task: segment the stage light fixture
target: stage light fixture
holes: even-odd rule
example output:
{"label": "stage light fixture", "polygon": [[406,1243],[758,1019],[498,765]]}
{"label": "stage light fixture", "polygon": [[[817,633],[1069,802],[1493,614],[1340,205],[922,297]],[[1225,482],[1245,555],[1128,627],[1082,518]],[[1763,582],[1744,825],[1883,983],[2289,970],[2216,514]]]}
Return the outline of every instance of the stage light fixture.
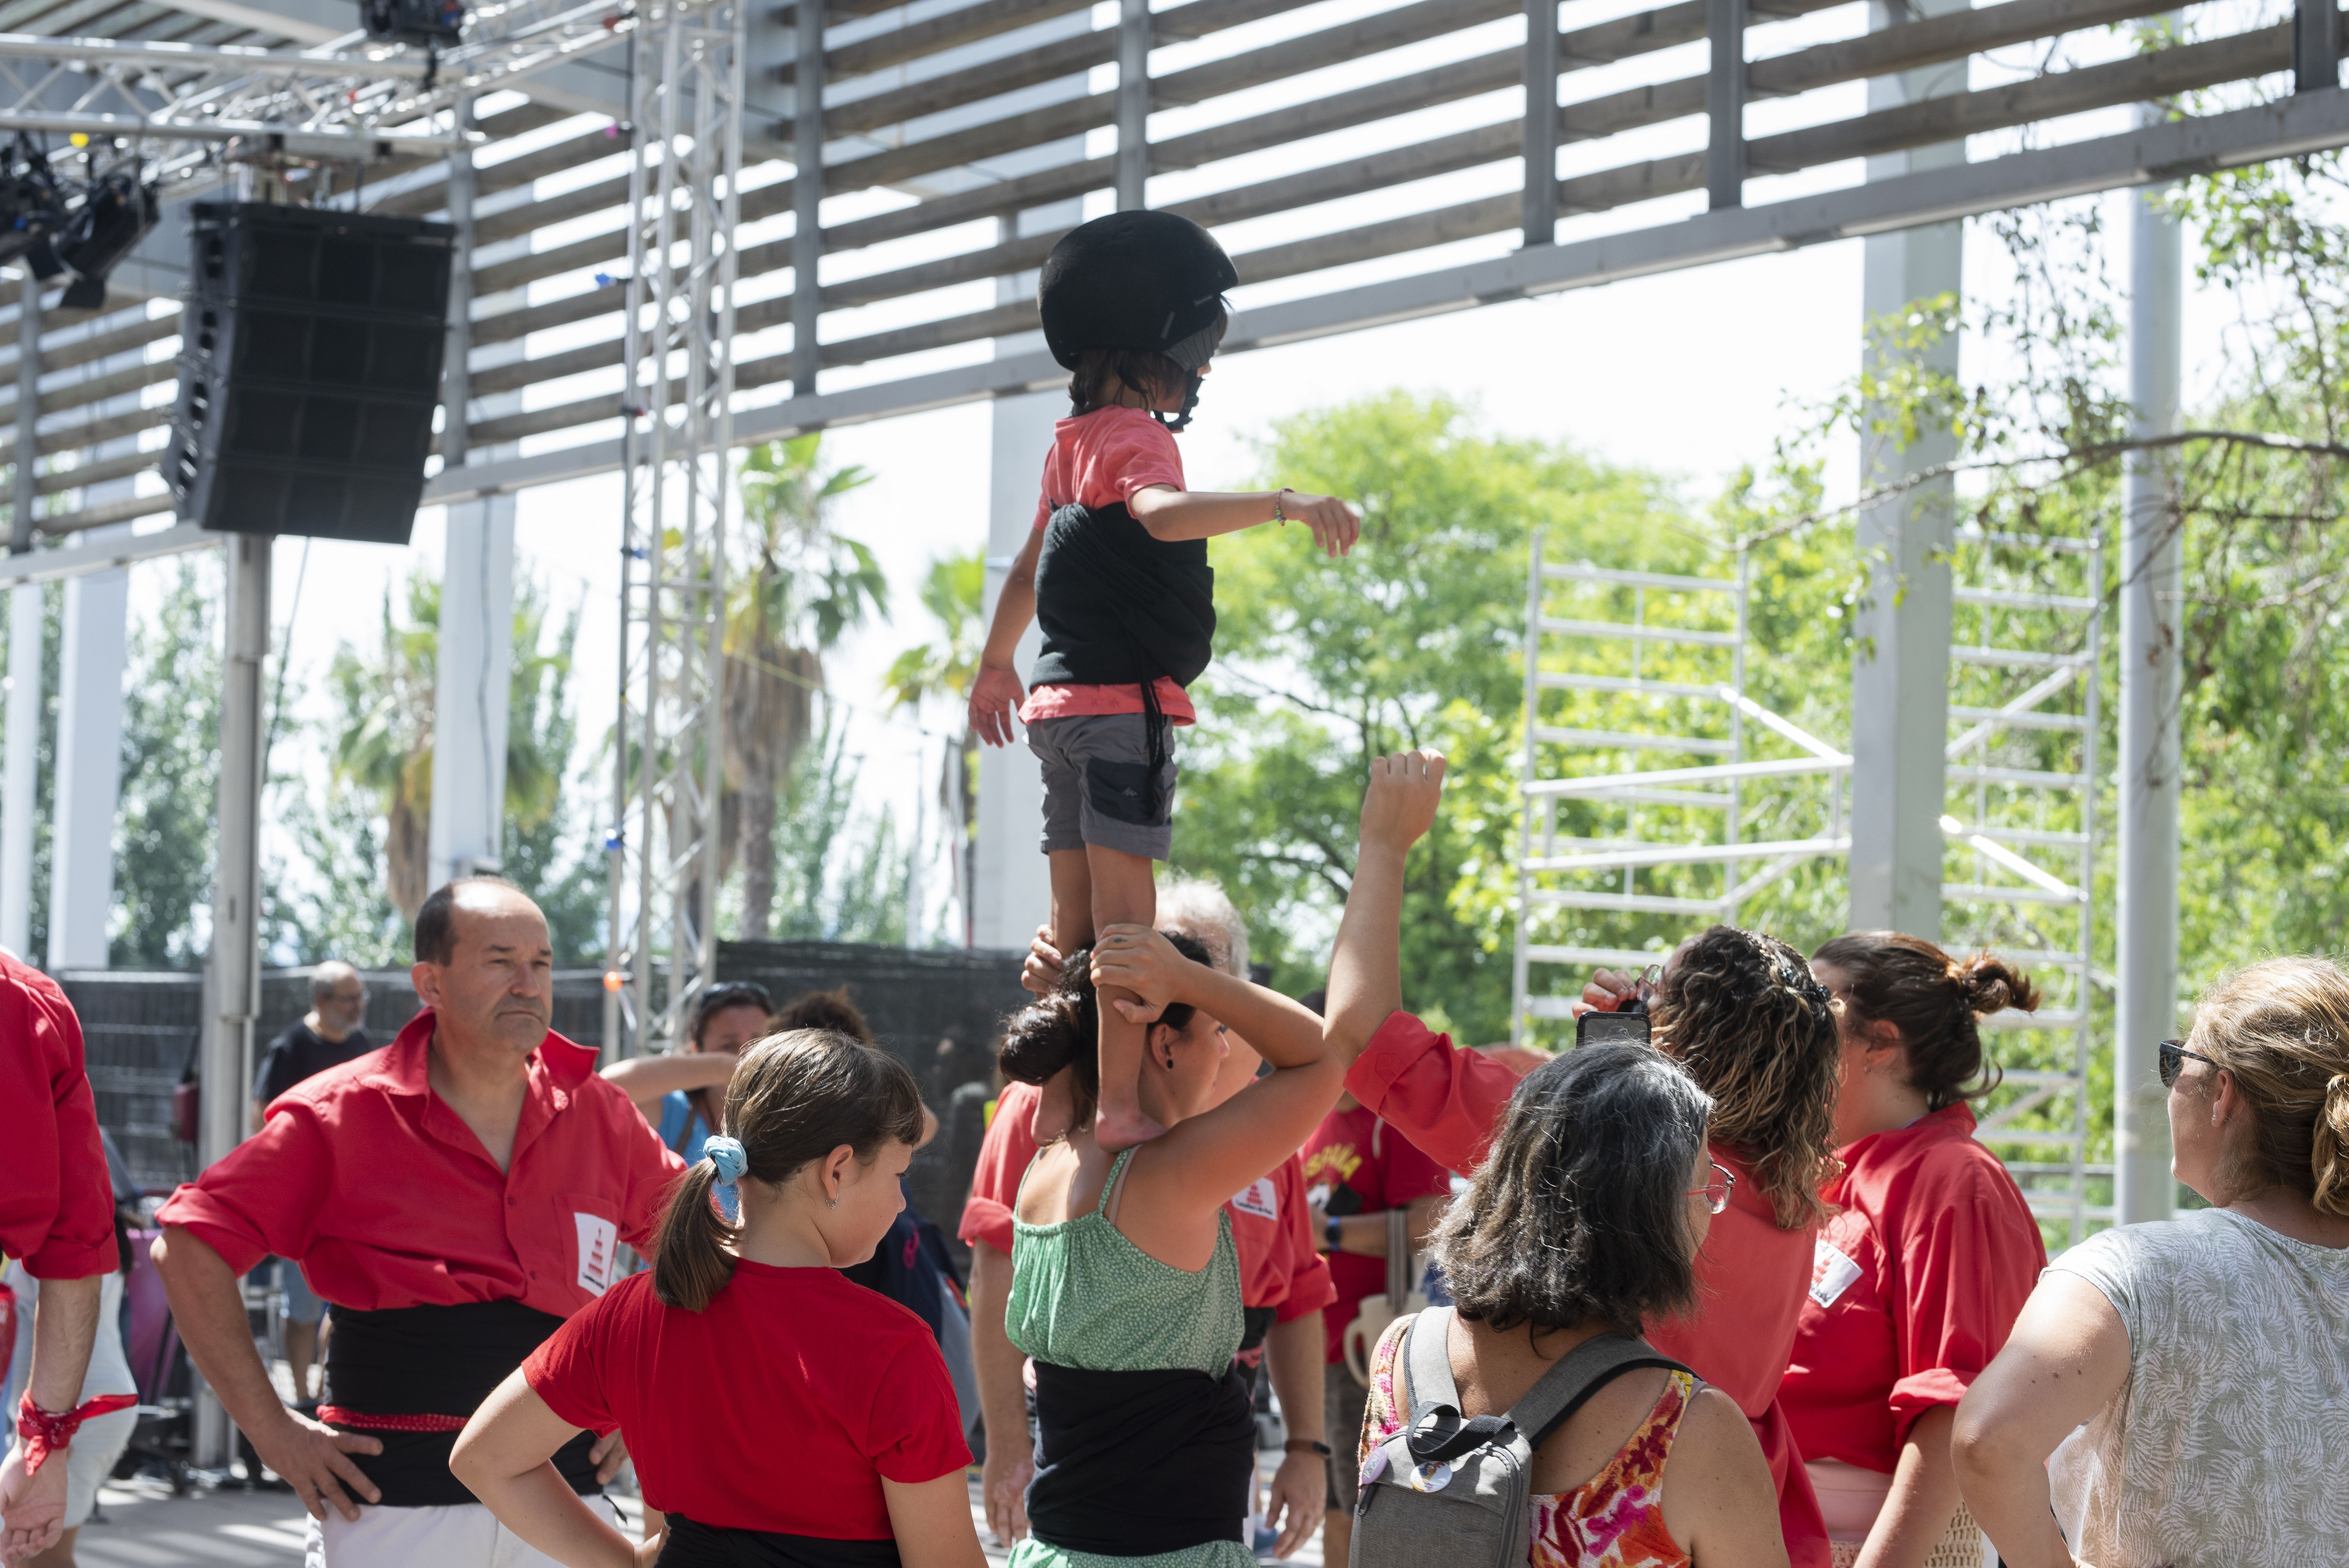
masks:
{"label": "stage light fixture", "polygon": [[74,277],[61,298],[62,308],[87,311],[100,309],[106,301],[108,275],[158,221],[159,206],[153,187],[141,184],[133,171],[119,170],[95,181],[54,242],[57,258]]}
{"label": "stage light fixture", "polygon": [[459,42],[466,8],[461,0],[359,0],[363,28],[372,41],[414,44],[432,47]]}
{"label": "stage light fixture", "polygon": [[0,170],[0,263],[24,260],[36,277],[47,279],[64,270],[52,249],[51,240],[67,220],[64,191],[43,154],[20,134]]}

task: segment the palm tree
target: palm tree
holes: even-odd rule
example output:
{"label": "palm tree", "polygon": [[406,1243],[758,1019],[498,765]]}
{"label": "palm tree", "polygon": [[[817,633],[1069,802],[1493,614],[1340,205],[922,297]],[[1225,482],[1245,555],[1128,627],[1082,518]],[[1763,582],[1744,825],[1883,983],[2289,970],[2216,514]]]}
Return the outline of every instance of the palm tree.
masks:
{"label": "palm tree", "polygon": [[834,500],[874,478],[859,465],[827,470],[820,462],[820,433],[757,448],[745,461],[741,476],[745,568],[730,583],[724,637],[723,707],[725,717],[724,789],[720,799],[721,879],[739,854],[743,869],[742,938],[766,940],[774,900],[776,811],[784,781],[812,732],[812,697],[823,687],[822,655],[870,614],[886,613],[887,579],[868,547],[833,533],[827,515]]}
{"label": "palm tree", "polygon": [[[920,593],[921,601],[944,632],[943,640],[907,648],[892,662],[884,686],[895,708],[916,710],[935,697],[963,712],[983,646],[984,554],[975,552],[932,561]],[[957,901],[964,913],[966,946],[971,942],[971,893],[975,871],[978,740],[965,718],[957,745],[947,755],[940,777],[939,799],[942,819],[957,823],[958,837],[956,864]]]}

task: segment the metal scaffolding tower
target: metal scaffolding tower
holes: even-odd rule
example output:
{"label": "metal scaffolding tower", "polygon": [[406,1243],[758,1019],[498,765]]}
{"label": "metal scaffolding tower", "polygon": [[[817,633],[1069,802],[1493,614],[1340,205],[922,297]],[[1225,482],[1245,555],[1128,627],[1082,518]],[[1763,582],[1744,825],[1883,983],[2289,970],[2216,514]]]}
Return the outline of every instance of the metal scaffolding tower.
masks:
{"label": "metal scaffolding tower", "polygon": [[746,17],[745,0],[669,5],[654,13],[634,42],[631,103],[639,154],[631,162],[625,361],[623,637],[613,826],[608,836],[612,969],[607,975],[605,1050],[625,1056],[673,1044],[716,963],[715,912],[722,862],[719,810],[723,755],[725,544],[731,514],[735,327]]}
{"label": "metal scaffolding tower", "polygon": [[2000,1090],[1981,1105],[1978,1139],[2002,1152],[2036,1214],[2083,1240],[2089,1222],[2112,1218],[2110,1204],[2090,1204],[2085,1149],[2088,1113],[2087,1072],[2095,1037],[2094,889],[2102,766],[2098,744],[2104,539],[2098,534],[2073,538],[1992,532],[1970,525],[1957,531],[1946,789],[1943,945],[1955,954],[1984,946],[2023,966],[2046,995],[2037,1013],[2001,1012],[1982,1022],[2002,1037],[1991,1055],[2006,1065]]}
{"label": "metal scaffolding tower", "polygon": [[[1745,692],[1748,576],[1743,552],[1733,578],[1705,578],[1547,562],[1539,531],[1531,543],[1525,653],[1525,732],[1512,1039],[1525,1044],[1530,1024],[1569,1018],[1575,993],[1536,988],[1536,967],[1645,965],[1661,960],[1680,936],[1716,922],[1736,923],[1741,904],[1817,858],[1847,851],[1847,755],[1755,701]],[[1575,914],[1636,917],[1645,945],[1595,943]],[[1694,757],[1704,761],[1657,768],[1657,759]]]}

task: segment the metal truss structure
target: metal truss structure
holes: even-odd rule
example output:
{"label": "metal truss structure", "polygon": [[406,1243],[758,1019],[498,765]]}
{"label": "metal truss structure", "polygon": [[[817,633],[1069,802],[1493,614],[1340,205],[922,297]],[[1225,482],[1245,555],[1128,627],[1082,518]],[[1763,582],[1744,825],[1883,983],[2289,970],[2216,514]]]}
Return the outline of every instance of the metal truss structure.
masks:
{"label": "metal truss structure", "polygon": [[2090,1178],[2108,1173],[2085,1164],[2089,1065],[2097,1031],[2095,876],[2103,775],[2099,746],[2105,552],[2103,538],[1995,534],[1970,525],[1957,531],[1949,742],[1945,755],[1944,946],[1991,948],[2025,968],[2046,995],[2038,1012],[2001,1011],[1982,1023],[2002,1037],[1993,1055],[2004,1068],[2001,1088],[1982,1103],[1977,1138],[2003,1152],[2035,1213],[2082,1241],[2091,1222],[2111,1220],[2112,1206],[2090,1202]]}
{"label": "metal truss structure", "polygon": [[[1592,965],[1640,966],[1661,961],[1679,938],[1714,922],[1733,923],[1759,895],[1813,865],[1847,854],[1849,754],[1755,701],[1746,689],[1749,561],[1724,578],[1677,575],[1547,561],[1537,531],[1529,562],[1513,1039],[1521,1042],[1570,1017],[1580,981]],[[2095,1037],[2094,875],[2097,834],[2104,541],[1959,531],[1945,783],[1944,946],[1992,949],[2030,973],[2047,996],[2038,1012],[2001,1011],[1982,1022],[2000,1036],[2001,1084],[1982,1103],[1978,1138],[2002,1151],[2036,1214],[2078,1239],[2113,1210],[2090,1202],[2090,1181],[2107,1172],[2085,1164],[2088,1068]],[[1571,976],[1562,986],[1539,982],[1561,967]]]}
{"label": "metal truss structure", "polygon": [[626,397],[620,705],[615,762],[616,825],[607,844],[611,878],[605,1051],[625,1055],[678,1044],[692,1006],[713,975],[721,861],[719,805],[722,760],[727,534],[736,490],[731,460],[737,279],[747,0],[672,7],[637,39],[633,120],[645,130],[646,155],[632,160],[625,363],[631,367]]}
{"label": "metal truss structure", "polygon": [[370,160],[403,153],[440,156],[470,139],[447,112],[468,97],[520,86],[533,73],[587,51],[605,49],[638,24],[635,0],[494,0],[469,10],[461,41],[429,55],[412,46],[378,43],[357,30],[308,49],[0,34],[0,130],[60,132],[157,149],[166,170],[188,171],[201,165],[174,146],[257,138],[296,156]]}

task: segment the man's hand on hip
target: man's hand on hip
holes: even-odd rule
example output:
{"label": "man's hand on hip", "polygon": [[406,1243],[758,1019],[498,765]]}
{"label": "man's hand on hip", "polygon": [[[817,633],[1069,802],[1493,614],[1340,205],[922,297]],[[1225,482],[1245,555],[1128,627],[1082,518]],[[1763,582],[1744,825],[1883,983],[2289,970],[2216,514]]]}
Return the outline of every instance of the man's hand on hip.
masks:
{"label": "man's hand on hip", "polygon": [[353,1522],[359,1517],[357,1501],[371,1504],[380,1501],[380,1491],[349,1456],[379,1454],[383,1448],[378,1439],[356,1432],[341,1432],[287,1408],[281,1421],[269,1423],[265,1431],[247,1430],[245,1434],[264,1465],[289,1484],[312,1516],[323,1522],[330,1505]]}

